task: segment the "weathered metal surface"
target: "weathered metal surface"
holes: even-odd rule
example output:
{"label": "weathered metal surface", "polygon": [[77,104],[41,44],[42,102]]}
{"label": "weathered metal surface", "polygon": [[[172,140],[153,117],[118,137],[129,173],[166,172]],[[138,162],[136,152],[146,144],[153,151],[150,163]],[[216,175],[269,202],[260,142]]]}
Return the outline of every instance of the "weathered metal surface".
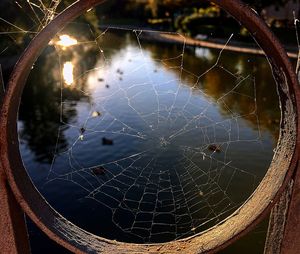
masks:
{"label": "weathered metal surface", "polygon": [[[24,213],[21,209],[16,200],[7,182],[1,173],[0,178],[0,236],[0,253],[10,254],[19,253],[29,254],[30,250],[27,231],[25,221],[25,217]],[[1,167],[0,171],[2,171]]]}
{"label": "weathered metal surface", "polygon": [[216,0],[212,1],[219,5],[226,10],[251,32],[268,57],[277,83],[280,97],[282,114],[281,130],[277,148],[272,162],[266,175],[252,196],[235,212],[229,217],[217,225],[195,236],[181,240],[160,244],[129,244],[108,240],[94,235],[85,231],[68,221],[53,209],[48,204],[36,189],[26,173],[20,156],[16,122],[22,92],[32,65],[43,49],[55,34],[61,30],[66,24],[87,10],[104,1],[98,0],[79,0],[58,16],[38,34],[28,47],[18,62],[11,76],[1,112],[0,126],[1,130],[0,137],[0,146],[1,152],[0,159],[1,165],[5,170],[9,183],[18,202],[29,217],[51,238],[71,251],[78,253],[140,253],[144,252],[153,253],[192,253],[215,252],[223,248],[238,238],[245,234],[268,214],[289,181],[298,160],[298,155],[299,139],[297,128],[300,122],[298,114],[300,107],[299,100],[300,96],[296,98],[295,94],[299,94],[299,88],[296,76],[284,50],[278,41],[261,20],[256,13],[237,0]]}
{"label": "weathered metal surface", "polygon": [[[299,208],[300,202],[300,197],[299,193],[300,187],[300,166],[298,160],[298,166],[291,179],[289,184],[278,202],[273,209],[270,218],[269,225],[264,254],[273,254],[288,253],[295,254],[299,252],[300,244],[299,240],[300,224],[300,212]],[[300,67],[300,58],[298,58],[296,72],[299,82],[300,80]],[[300,97],[300,93],[296,91],[296,97],[299,98]],[[300,49],[299,51],[299,57],[300,55]],[[299,125],[298,127],[298,133],[299,131]]]}
{"label": "weathered metal surface", "polygon": [[266,243],[265,250],[264,254],[278,254],[282,253],[287,254],[298,254],[300,247],[299,235],[300,229],[300,166],[298,166],[294,176],[286,190],[283,194],[280,200],[273,209],[270,220],[269,224],[268,237]]}
{"label": "weathered metal surface", "polygon": [[2,103],[4,96],[5,90],[3,78],[2,69],[2,68],[0,63],[0,105],[2,105]]}
{"label": "weathered metal surface", "polygon": [[290,202],[288,212],[286,219],[286,223],[281,246],[281,253],[288,254],[298,254],[300,249],[300,240],[299,236],[300,230],[300,165],[295,175],[294,183],[294,187],[293,188]]}
{"label": "weathered metal surface", "polygon": [[270,217],[269,221],[269,225],[266,242],[265,245],[264,254],[280,254],[281,252],[281,246],[283,238],[284,233],[284,229],[286,225],[287,216],[289,205],[291,199],[291,195],[293,187],[293,180],[291,180],[289,184],[283,193],[279,200],[273,208]]}
{"label": "weathered metal surface", "polygon": [[[16,253],[20,253],[29,254],[30,252],[28,237],[25,221],[25,217],[24,213],[21,209],[16,200],[9,186],[3,169],[0,164],[0,237],[0,253],[12,254]],[[1,64],[0,66],[0,106],[4,95],[4,84],[2,75]]]}
{"label": "weathered metal surface", "polygon": [[[291,181],[293,183],[293,187],[291,190],[291,194],[288,201],[287,214],[281,213],[280,215],[285,217],[285,224],[282,230],[283,232],[281,239],[281,243],[277,243],[279,249],[281,253],[295,254],[299,253],[300,245],[299,237],[300,227],[300,166],[299,161],[296,172],[295,172]],[[300,49],[299,51],[299,56],[296,69],[296,73],[300,82]],[[299,99],[300,93],[296,94]],[[298,133],[299,131],[299,125],[298,127]]]}

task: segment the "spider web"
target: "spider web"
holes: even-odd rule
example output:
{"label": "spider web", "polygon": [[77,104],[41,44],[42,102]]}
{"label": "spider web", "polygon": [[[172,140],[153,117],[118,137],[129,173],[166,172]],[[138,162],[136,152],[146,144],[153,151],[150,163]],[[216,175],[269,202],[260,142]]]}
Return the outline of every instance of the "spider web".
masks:
{"label": "spider web", "polygon": [[[193,73],[185,68],[186,39],[182,34],[108,27],[98,36],[90,29],[93,40],[80,42],[79,46],[92,44],[98,48],[98,61],[95,68],[79,73],[74,79],[72,85],[67,85],[63,76],[61,80],[61,126],[58,132],[57,144],[49,172],[47,184],[59,180],[71,182],[83,190],[85,198],[95,201],[111,211],[111,221],[123,232],[135,237],[137,242],[155,242],[179,239],[198,233],[219,222],[240,206],[253,191],[257,184],[256,175],[240,163],[232,161],[235,143],[242,143],[245,147],[249,143],[260,145],[260,133],[256,103],[255,79],[250,75],[244,76],[232,72],[221,64],[223,49],[219,54],[213,65],[201,73]],[[211,99],[201,88],[204,77],[215,69],[219,69],[231,78],[233,84],[231,88],[216,99]],[[146,44],[148,39],[169,34],[176,35],[181,39],[174,56],[167,58],[149,55]],[[105,40],[109,41],[111,35],[125,31],[135,40],[135,46],[126,48],[122,54],[122,58],[117,60],[109,56],[110,49],[103,46]],[[64,121],[64,114],[69,110],[72,99],[68,93],[68,89],[74,89],[86,98],[85,109],[73,123]],[[233,105],[228,105],[227,98],[236,93],[249,104],[249,112],[240,114]],[[246,191],[237,198],[231,193],[235,181],[242,181]],[[59,138],[67,129],[69,134],[68,146],[65,150],[59,148]],[[254,120],[256,128],[250,135],[245,132],[244,118]],[[57,49],[62,74],[65,60],[62,51]],[[79,85],[86,82],[93,83],[93,89]],[[193,80],[193,86],[186,85],[187,80]],[[222,116],[215,108],[222,108]],[[163,71],[172,72],[165,77]],[[224,49],[231,39],[233,34],[228,40]],[[135,68],[129,68],[132,63]]]}
{"label": "spider web", "polygon": [[[7,18],[3,18],[4,12],[0,17],[0,29],[1,27],[0,35],[3,41],[1,45],[0,52],[0,56],[4,55],[11,50],[15,53],[21,54],[23,51],[15,52],[20,46],[20,50],[24,49],[29,40],[27,40],[28,38],[32,39],[34,34],[35,35],[41,30],[54,18],[57,13],[56,11],[60,4],[61,4],[61,0],[51,0],[46,3],[42,0],[34,0],[20,1],[18,0],[14,1],[6,0],[8,6],[14,6],[15,12],[20,16],[19,19],[25,21],[24,24],[20,25],[18,23],[18,18],[14,17],[14,21],[11,21]],[[21,48],[21,44],[23,44]]]}
{"label": "spider web", "polygon": [[[107,217],[100,219],[110,221],[134,242],[162,242],[180,239],[199,233],[219,223],[246,201],[258,184],[261,176],[256,175],[252,161],[257,158],[253,154],[261,149],[261,134],[257,106],[255,77],[251,74],[245,75],[227,65],[222,58],[225,48],[235,35],[230,36],[223,48],[217,55],[212,64],[200,66],[197,72],[186,67],[186,57],[193,49],[187,43],[184,35],[177,33],[110,27],[97,31],[89,25],[75,22],[71,24],[82,28],[80,33],[69,34],[79,41],[68,49],[57,45],[58,37],[51,42],[55,48],[58,60],[58,74],[60,118],[53,158],[45,179],[44,188],[61,181],[73,184],[82,198],[90,200],[111,211]],[[35,33],[52,20],[60,1],[52,1],[48,7],[41,1],[28,1],[34,15],[29,16],[36,21],[37,28],[28,31],[6,21],[9,25],[18,30],[10,32]],[[232,81],[229,89],[212,98],[207,91],[211,83],[218,78],[218,72],[227,78],[225,82]],[[167,54],[158,54],[151,51],[151,46],[169,35],[176,36],[177,40],[176,45],[166,45],[161,42],[161,46],[167,48]],[[117,49],[110,46],[115,34],[121,34],[124,45]],[[247,111],[241,111],[231,98],[238,96],[248,106]],[[84,55],[85,51],[92,51],[96,62],[92,67],[82,61],[93,62],[90,56],[84,58],[77,55]],[[66,117],[74,108],[77,112],[76,119]],[[197,48],[201,55],[206,53],[205,49]],[[62,139],[67,140],[67,145],[62,145]],[[253,127],[249,132],[248,121]],[[236,194],[238,188],[242,193]],[[68,80],[65,74],[71,75]],[[214,58],[208,54],[206,58]]]}

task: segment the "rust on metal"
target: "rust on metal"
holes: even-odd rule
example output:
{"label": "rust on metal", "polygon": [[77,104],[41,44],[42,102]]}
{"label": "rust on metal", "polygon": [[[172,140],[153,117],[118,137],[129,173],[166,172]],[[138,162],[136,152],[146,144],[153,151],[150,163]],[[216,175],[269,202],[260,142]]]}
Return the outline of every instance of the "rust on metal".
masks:
{"label": "rust on metal", "polygon": [[4,97],[5,90],[3,77],[1,63],[0,65],[0,105],[2,105],[2,101]]}
{"label": "rust on metal", "polygon": [[[297,167],[285,191],[279,201],[273,209],[270,217],[269,226],[265,247],[264,254],[277,254],[284,253],[297,254],[300,247],[299,239],[300,225],[300,213],[299,209],[300,201],[300,197],[299,193],[300,187],[300,171],[299,160]],[[296,73],[300,82],[300,71],[299,66],[300,62],[300,58],[298,58]],[[299,98],[300,97],[300,93],[296,91],[296,97]],[[299,125],[298,127],[298,133],[299,131]]]}
{"label": "rust on metal", "polygon": [[0,239],[1,253],[20,253],[29,254],[30,252],[29,242],[28,235],[25,222],[25,217],[24,213],[21,209],[16,200],[7,182],[1,173],[0,180],[0,212],[0,232],[1,236]]}
{"label": "rust on metal", "polygon": [[279,200],[273,208],[270,216],[267,236],[264,250],[264,254],[280,254],[281,252],[281,245],[283,240],[284,230],[286,223],[287,216],[289,205],[291,199],[291,195],[293,188],[293,180],[291,180],[285,191],[283,193]]}
{"label": "rust on metal", "polygon": [[265,24],[254,11],[237,0],[212,0],[228,12],[250,31],[260,46],[265,52],[271,65],[275,79],[277,83],[281,102],[282,118],[280,135],[276,151],[268,172],[254,193],[239,209],[226,219],[208,230],[186,239],[159,244],[129,244],[105,239],[87,232],[68,221],[51,207],[36,189],[30,180],[23,165],[20,154],[17,131],[17,115],[23,89],[32,65],[51,39],[58,32],[69,22],[92,7],[104,1],[98,0],[79,0],[60,14],[51,22],[35,37],[19,60],[11,76],[1,111],[0,132],[0,146],[1,152],[0,161],[16,199],[26,214],[52,239],[71,251],[78,253],[140,253],[144,252],[153,253],[192,253],[215,252],[225,247],[246,233],[251,229],[267,215],[286,187],[295,169],[298,158],[299,137],[297,131],[300,121],[298,113],[300,108],[298,81],[284,49]]}
{"label": "rust on metal", "polygon": [[[29,254],[30,252],[29,242],[25,220],[25,217],[24,213],[20,207],[13,194],[8,183],[4,170],[0,164],[0,236],[0,243],[1,253],[20,253]],[[5,93],[1,64],[0,67],[0,106]]]}
{"label": "rust on metal", "polygon": [[300,245],[299,237],[300,227],[300,166],[298,166],[295,176],[294,180],[294,184],[292,192],[285,225],[284,232],[281,245],[280,247],[281,253],[291,254],[295,254],[299,253]]}

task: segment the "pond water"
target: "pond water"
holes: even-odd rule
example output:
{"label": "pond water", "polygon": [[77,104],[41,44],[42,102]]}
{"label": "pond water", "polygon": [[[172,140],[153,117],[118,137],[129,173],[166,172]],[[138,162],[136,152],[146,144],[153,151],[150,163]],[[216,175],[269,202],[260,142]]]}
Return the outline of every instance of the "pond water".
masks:
{"label": "pond water", "polygon": [[159,43],[154,40],[159,34],[111,29],[96,37],[93,32],[69,33],[73,38],[74,45],[63,46],[56,42],[56,51],[49,45],[32,70],[23,97],[18,123],[22,158],[30,176],[37,187],[51,205],[75,224],[93,233],[111,239],[138,243],[171,241],[196,234],[222,221],[242,204],[256,188],[270,164],[277,141],[280,116],[275,84],[267,60],[263,57],[202,48],[189,47],[183,43],[175,44]]}

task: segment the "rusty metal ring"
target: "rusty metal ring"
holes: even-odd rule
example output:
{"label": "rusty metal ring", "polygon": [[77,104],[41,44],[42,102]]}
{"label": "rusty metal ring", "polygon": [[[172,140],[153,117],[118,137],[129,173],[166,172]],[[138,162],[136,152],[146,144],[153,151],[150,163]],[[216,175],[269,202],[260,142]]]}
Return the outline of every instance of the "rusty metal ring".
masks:
{"label": "rusty metal ring", "polygon": [[159,244],[132,244],[113,241],[102,238],[85,231],[68,221],[53,209],[35,188],[24,168],[20,154],[17,130],[17,118],[22,92],[32,65],[51,39],[58,32],[68,23],[89,9],[105,1],[102,0],[79,0],[60,14],[51,22],[34,38],[17,63],[8,83],[8,87],[1,110],[0,157],[1,166],[5,169],[6,176],[17,200],[26,214],[51,238],[66,248],[76,253],[139,253],[148,252],[155,253],[160,251],[166,253],[190,253],[215,252],[223,248],[253,228],[270,210],[286,186],[297,164],[299,144],[297,130],[299,123],[300,95],[297,78],[283,48],[256,13],[238,0],[212,0],[229,13],[249,30],[266,54],[271,65],[274,76],[277,83],[280,97],[282,117],[280,135],[275,155],[267,173],[256,190],[242,206],[229,217],[215,226],[194,236],[185,239]]}

